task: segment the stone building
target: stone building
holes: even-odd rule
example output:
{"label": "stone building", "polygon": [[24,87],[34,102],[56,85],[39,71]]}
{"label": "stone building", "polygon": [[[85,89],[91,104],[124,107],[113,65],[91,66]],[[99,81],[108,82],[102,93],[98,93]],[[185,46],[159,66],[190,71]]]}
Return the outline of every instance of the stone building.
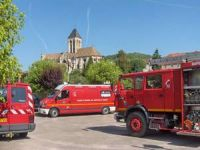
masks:
{"label": "stone building", "polygon": [[161,69],[172,69],[179,68],[181,67],[181,63],[188,61],[200,61],[200,51],[192,51],[194,52],[178,53],[173,53],[159,59],[150,59],[148,64],[147,64],[145,69],[143,69],[143,71],[147,71],[152,70],[152,65],[155,65],[156,64],[161,66]]}
{"label": "stone building", "polygon": [[55,61],[59,63],[62,63],[66,65],[69,73],[73,70],[76,69],[77,69],[81,70],[85,68],[90,58],[92,58],[92,60],[94,63],[100,61],[102,58],[101,54],[93,47],[82,47],[82,39],[80,35],[76,29],[73,29],[71,33],[68,37],[68,42],[67,40],[68,45],[68,49],[64,52],[60,53],[46,54],[42,55],[42,60],[51,60]]}

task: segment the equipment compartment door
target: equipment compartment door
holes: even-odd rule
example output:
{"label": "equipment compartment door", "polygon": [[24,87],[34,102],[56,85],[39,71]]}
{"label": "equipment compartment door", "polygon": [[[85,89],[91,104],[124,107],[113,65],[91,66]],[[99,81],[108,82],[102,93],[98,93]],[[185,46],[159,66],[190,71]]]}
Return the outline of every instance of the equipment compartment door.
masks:
{"label": "equipment compartment door", "polygon": [[165,96],[166,96],[164,92],[163,85],[163,76],[160,74],[155,74],[151,75],[147,75],[145,79],[146,84],[145,85],[144,94],[145,104],[149,111],[162,112],[165,110]]}

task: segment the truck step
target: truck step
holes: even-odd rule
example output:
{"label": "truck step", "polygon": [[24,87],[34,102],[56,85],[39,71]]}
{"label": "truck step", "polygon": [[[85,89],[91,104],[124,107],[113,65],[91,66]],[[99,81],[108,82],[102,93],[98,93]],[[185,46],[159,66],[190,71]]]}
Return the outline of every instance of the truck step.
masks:
{"label": "truck step", "polygon": [[200,137],[200,132],[184,131],[179,131],[175,133],[178,135],[191,136]]}
{"label": "truck step", "polygon": [[164,120],[164,118],[162,117],[149,117],[149,119],[154,120]]}

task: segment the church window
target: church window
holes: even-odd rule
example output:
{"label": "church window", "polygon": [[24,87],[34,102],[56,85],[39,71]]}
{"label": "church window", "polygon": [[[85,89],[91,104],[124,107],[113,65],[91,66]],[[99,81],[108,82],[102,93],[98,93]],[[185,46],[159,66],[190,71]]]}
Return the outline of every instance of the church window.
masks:
{"label": "church window", "polygon": [[73,40],[73,53],[75,53],[75,40]]}

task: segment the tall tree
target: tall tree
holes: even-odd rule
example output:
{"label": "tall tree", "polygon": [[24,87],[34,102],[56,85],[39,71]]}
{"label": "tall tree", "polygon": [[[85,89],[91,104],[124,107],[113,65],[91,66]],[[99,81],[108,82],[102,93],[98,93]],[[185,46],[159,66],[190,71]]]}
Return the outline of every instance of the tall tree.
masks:
{"label": "tall tree", "polygon": [[119,52],[118,50],[117,58],[116,62],[117,64],[121,69],[124,73],[128,72],[128,61],[126,53],[122,50],[120,50]]}
{"label": "tall tree", "polygon": [[118,78],[121,73],[121,69],[113,62],[108,60],[101,60],[100,62],[96,63],[95,63],[91,65],[90,66],[86,74],[87,79],[91,82],[89,83],[96,84],[102,84],[106,82],[114,83],[116,82]]}
{"label": "tall tree", "polygon": [[131,59],[129,64],[130,66],[128,71],[131,72],[136,72],[141,71],[145,68],[146,64],[146,61],[144,59],[134,58],[135,59]]}
{"label": "tall tree", "polygon": [[[159,51],[160,50],[156,49],[153,54],[152,57],[152,59],[160,59],[161,57],[160,53],[159,55]],[[153,66],[152,64],[152,68],[153,70],[160,69],[162,67],[158,64],[154,64]]]}
{"label": "tall tree", "polygon": [[20,37],[19,30],[23,27],[24,21],[24,14],[21,12],[19,10],[12,2],[12,0],[1,0],[0,3],[0,51],[0,85],[5,84],[9,79],[12,83],[19,76],[20,72],[20,66],[17,60],[13,55],[12,57],[12,50],[15,45],[19,43],[21,39]]}
{"label": "tall tree", "polygon": [[93,64],[93,62],[92,57],[90,57],[84,69],[83,70],[83,75],[85,76],[88,69],[91,64]]}

